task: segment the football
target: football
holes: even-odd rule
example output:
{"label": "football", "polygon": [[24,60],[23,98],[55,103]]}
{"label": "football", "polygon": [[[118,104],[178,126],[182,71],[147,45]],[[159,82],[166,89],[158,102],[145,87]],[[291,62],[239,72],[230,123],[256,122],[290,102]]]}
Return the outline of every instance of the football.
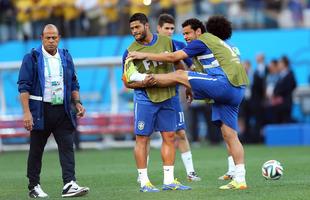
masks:
{"label": "football", "polygon": [[275,160],[270,160],[266,162],[265,162],[262,167],[262,174],[265,179],[270,180],[276,180],[280,179],[283,174],[283,168],[280,162]]}

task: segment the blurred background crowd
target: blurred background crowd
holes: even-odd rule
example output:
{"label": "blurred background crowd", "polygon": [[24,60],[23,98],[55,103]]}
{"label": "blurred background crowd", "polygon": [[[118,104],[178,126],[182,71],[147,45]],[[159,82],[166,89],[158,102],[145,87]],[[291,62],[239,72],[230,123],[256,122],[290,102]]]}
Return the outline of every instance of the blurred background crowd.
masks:
{"label": "blurred background crowd", "polygon": [[[41,33],[41,26],[52,21],[60,30],[62,37],[72,37],[106,35],[124,35],[129,33],[127,21],[129,17],[136,12],[143,12],[151,19],[156,19],[160,13],[166,12],[171,14],[177,18],[177,32],[180,32],[180,24],[186,19],[192,17],[199,17],[201,20],[215,13],[227,16],[233,23],[235,29],[285,28],[310,27],[310,0],[68,0],[64,1],[60,0],[0,0],[0,42],[11,40],[21,40],[38,39]],[[153,27],[156,25],[154,20],[150,20]]]}
{"label": "blurred background crowd", "polygon": [[[176,39],[182,40],[181,29],[181,23],[189,18],[196,17],[205,22],[210,15],[219,14],[226,16],[232,23],[234,30],[239,30],[234,39],[237,45],[241,50],[241,56],[250,80],[250,85],[247,89],[245,97],[240,109],[239,123],[241,140],[245,143],[260,143],[264,141],[264,128],[270,124],[288,124],[296,122],[310,122],[310,89],[306,94],[304,104],[296,98],[296,93],[303,85],[307,89],[310,82],[309,53],[309,40],[308,31],[310,27],[310,0],[64,0],[0,0],[0,55],[0,61],[12,61],[21,60],[23,55],[38,44],[43,26],[48,23],[53,23],[59,28],[61,36],[65,38],[64,47],[70,50],[74,58],[99,58],[120,56],[132,41],[128,24],[128,19],[134,13],[143,11],[150,19],[151,30],[155,31],[158,16],[162,13],[168,13],[174,16],[176,20]],[[88,112],[96,111],[102,114],[108,113],[111,106],[111,97],[108,85],[112,82],[110,74],[114,69],[115,77],[121,77],[121,68],[116,69],[100,67],[91,64],[86,68],[78,68],[79,78],[83,85],[81,95]],[[211,107],[203,101],[195,101],[190,105],[184,102],[183,106],[186,116],[187,130],[193,143],[198,144],[203,141],[207,141],[214,145],[222,142],[220,130],[211,123]],[[18,113],[20,107],[15,89],[17,76],[16,71],[5,71],[0,69],[0,87],[7,89],[0,100],[3,105],[5,99],[9,114]],[[120,95],[120,107],[121,112],[131,110],[132,92],[122,86],[120,79],[116,79],[117,91]],[[13,101],[11,96],[16,96]]]}

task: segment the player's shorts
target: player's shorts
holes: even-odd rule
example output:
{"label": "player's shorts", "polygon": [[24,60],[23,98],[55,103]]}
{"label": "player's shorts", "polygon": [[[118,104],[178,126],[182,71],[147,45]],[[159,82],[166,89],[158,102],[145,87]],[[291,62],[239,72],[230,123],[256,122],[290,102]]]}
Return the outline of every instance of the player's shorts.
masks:
{"label": "player's shorts", "polygon": [[172,103],[176,113],[176,131],[181,130],[185,130],[186,126],[185,123],[185,119],[183,110],[180,102],[179,95],[175,95],[177,96],[172,97]]}
{"label": "player's shorts", "polygon": [[176,131],[176,116],[174,108],[172,104],[172,99],[167,100],[159,103],[155,103],[143,101],[136,101],[134,107],[134,130],[136,135],[150,136],[154,131],[167,132]]}
{"label": "player's shorts", "polygon": [[188,79],[193,91],[194,99],[204,99],[209,98],[214,100],[216,102],[212,106],[212,120],[215,124],[220,126],[223,123],[233,129],[238,131],[238,118],[239,106],[243,98],[245,90],[245,86],[238,87],[234,87],[229,81],[225,75],[212,76],[204,73],[192,72],[188,72]]}

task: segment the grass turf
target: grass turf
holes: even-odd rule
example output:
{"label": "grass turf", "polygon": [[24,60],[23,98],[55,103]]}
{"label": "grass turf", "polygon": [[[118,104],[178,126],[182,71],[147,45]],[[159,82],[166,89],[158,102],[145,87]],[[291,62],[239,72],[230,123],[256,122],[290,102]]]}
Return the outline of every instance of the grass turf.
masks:
{"label": "grass turf", "polygon": [[[176,155],[175,176],[184,184],[192,186],[193,191],[168,191],[156,193],[144,193],[138,192],[139,186],[136,181],[137,175],[132,149],[90,150],[86,150],[76,153],[76,172],[79,184],[90,187],[90,192],[88,195],[79,199],[118,199],[122,200],[141,199],[145,200],[152,199],[160,200],[163,199],[189,199],[193,200],[200,199],[206,199],[210,200],[215,199],[243,200],[272,199],[310,199],[310,194],[309,185],[310,175],[309,171],[310,159],[309,155],[310,151],[310,147],[301,147],[271,148],[263,146],[245,146],[248,190],[240,191],[222,191],[217,188],[227,182],[218,180],[217,177],[223,174],[227,168],[227,158],[224,146],[205,146],[198,148],[193,148],[192,151],[196,170],[202,178],[202,182],[191,183],[187,182],[183,165],[178,152]],[[17,200],[28,199],[26,168],[27,152],[5,152],[0,154],[0,200]],[[49,193],[49,199],[61,199],[60,195],[62,190],[61,170],[59,164],[57,151],[47,151],[44,155],[41,179],[41,184],[45,192]],[[267,181],[261,175],[261,166],[266,160],[275,159],[281,162],[284,167],[284,175],[279,181]],[[163,174],[161,164],[160,151],[152,148],[149,166],[149,177],[153,184],[159,188],[161,187]]]}

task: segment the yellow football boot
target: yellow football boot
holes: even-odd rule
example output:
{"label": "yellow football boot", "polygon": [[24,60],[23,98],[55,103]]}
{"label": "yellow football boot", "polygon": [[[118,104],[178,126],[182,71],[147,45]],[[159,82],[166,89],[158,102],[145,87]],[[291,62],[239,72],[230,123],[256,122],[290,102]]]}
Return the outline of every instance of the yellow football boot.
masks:
{"label": "yellow football boot", "polygon": [[237,183],[235,180],[232,180],[231,182],[226,185],[221,186],[219,189],[224,190],[228,190],[232,189],[239,190],[243,190],[247,189],[247,185],[246,182]]}

